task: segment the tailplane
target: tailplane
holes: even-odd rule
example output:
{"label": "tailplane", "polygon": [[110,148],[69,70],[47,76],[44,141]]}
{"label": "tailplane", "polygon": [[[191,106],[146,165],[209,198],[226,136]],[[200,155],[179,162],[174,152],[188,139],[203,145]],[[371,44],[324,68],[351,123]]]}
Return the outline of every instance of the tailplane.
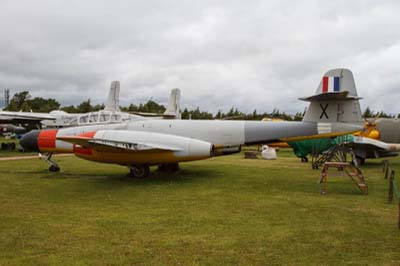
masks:
{"label": "tailplane", "polygon": [[112,81],[106,104],[104,110],[109,111],[120,111],[119,104],[119,100],[120,82],[118,81]]}
{"label": "tailplane", "polygon": [[303,121],[306,122],[331,123],[345,123],[362,124],[363,122],[359,101],[360,97],[358,97],[353,75],[351,71],[347,69],[332,69],[324,74],[315,94],[312,96],[299,99],[310,102],[310,104],[304,116]]}

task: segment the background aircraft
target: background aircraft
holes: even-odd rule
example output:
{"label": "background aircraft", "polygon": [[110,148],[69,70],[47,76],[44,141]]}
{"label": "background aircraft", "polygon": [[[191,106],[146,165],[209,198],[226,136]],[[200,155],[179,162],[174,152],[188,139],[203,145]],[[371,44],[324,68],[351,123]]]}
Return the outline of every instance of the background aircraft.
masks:
{"label": "background aircraft", "polygon": [[23,127],[17,126],[10,124],[0,124],[0,134],[4,135],[7,134],[21,134],[26,132],[26,129]]}
{"label": "background aircraft", "polygon": [[[0,111],[0,122],[4,123],[23,124],[34,124],[38,127],[41,126],[45,128],[57,128],[77,126],[103,124],[119,123],[128,121],[145,119],[147,119],[140,115],[123,112],[120,111],[119,102],[119,97],[120,85],[119,81],[112,81],[104,110],[87,113],[67,113],[63,111],[57,110],[52,111],[49,113],[21,112],[14,112]],[[180,89],[173,89],[171,93],[169,104],[164,114],[159,117],[171,119],[181,119],[179,100],[180,98]]]}
{"label": "background aircraft", "polygon": [[[324,87],[320,84],[315,95],[304,99],[310,102],[308,110],[301,122],[284,122],[266,123],[259,121],[186,120],[151,120],[131,121],[127,123],[76,127],[52,130],[31,131],[22,138],[20,143],[25,149],[51,153],[56,152],[73,152],[76,156],[93,161],[125,165],[129,167],[133,176],[139,177],[148,176],[150,165],[159,165],[162,169],[177,170],[179,162],[190,161],[239,152],[242,145],[261,144],[279,141],[290,141],[310,138],[329,137],[350,133],[362,129],[362,123],[361,112],[358,100],[351,88],[355,86],[351,71],[340,69],[328,71],[324,76]],[[333,79],[335,86],[331,91],[325,90],[325,79]],[[50,170],[59,170],[58,166],[49,160],[52,165]],[[344,89],[336,92],[337,85]],[[339,117],[338,108],[341,112]]]}
{"label": "background aircraft", "polygon": [[[362,131],[356,133],[352,136],[323,139],[297,141],[285,143],[275,143],[269,146],[280,147],[285,147],[285,145],[292,147],[296,156],[302,159],[302,161],[308,161],[307,156],[316,152],[321,153],[330,149],[340,143],[349,143],[351,146],[357,159],[360,164],[364,163],[366,159],[370,159],[387,157],[398,156],[400,151],[400,119],[384,118],[376,118],[374,119],[366,120]],[[357,95],[356,91],[354,86],[354,95]]]}
{"label": "background aircraft", "polygon": [[0,111],[0,123],[13,124],[35,124],[39,125],[41,121],[46,120],[55,120],[56,118],[51,115],[47,113],[24,112],[16,112],[4,111]]}
{"label": "background aircraft", "polygon": [[365,126],[365,130],[359,134],[355,134],[354,141],[354,151],[361,164],[364,163],[365,159],[372,158],[380,158],[387,157],[398,156],[400,151],[400,119],[378,118],[371,121],[366,120]]}

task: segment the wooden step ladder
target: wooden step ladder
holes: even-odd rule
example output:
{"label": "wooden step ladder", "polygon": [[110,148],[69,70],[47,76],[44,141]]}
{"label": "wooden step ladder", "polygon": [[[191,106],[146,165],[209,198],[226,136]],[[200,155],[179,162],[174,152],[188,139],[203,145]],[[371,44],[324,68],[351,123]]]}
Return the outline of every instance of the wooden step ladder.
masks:
{"label": "wooden step ladder", "polygon": [[327,184],[328,170],[331,168],[335,168],[343,173],[351,179],[353,183],[357,186],[364,195],[368,195],[368,186],[362,173],[360,169],[355,165],[351,163],[347,162],[325,162],[321,173],[320,182],[320,193],[322,194],[326,194],[327,190]]}
{"label": "wooden step ladder", "polygon": [[321,153],[314,151],[312,153],[312,169],[319,169],[319,167],[323,166],[325,162],[330,162],[334,161],[339,162],[347,162],[350,156],[350,160],[355,157],[352,147],[351,143],[344,142],[346,143],[340,143]]}

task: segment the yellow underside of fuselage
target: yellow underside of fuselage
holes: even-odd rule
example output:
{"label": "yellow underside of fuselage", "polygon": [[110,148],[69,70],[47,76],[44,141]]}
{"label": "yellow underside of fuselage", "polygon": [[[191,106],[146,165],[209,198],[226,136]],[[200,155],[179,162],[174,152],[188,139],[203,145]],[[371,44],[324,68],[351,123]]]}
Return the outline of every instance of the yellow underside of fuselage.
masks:
{"label": "yellow underside of fuselage", "polygon": [[54,148],[40,148],[40,152],[43,153],[49,153],[47,152],[56,153],[73,153],[73,150],[72,149],[68,149]]}
{"label": "yellow underside of fuselage", "polygon": [[110,163],[124,165],[157,165],[167,163],[173,163],[198,160],[209,158],[211,156],[177,156],[171,151],[142,152],[128,152],[124,151],[118,152],[99,152],[92,149],[92,155],[86,154],[75,153],[76,156],[87,160],[106,163]]}
{"label": "yellow underside of fuselage", "polygon": [[280,148],[290,148],[290,147],[287,142],[276,142],[272,143],[269,143],[268,145],[269,147]]}

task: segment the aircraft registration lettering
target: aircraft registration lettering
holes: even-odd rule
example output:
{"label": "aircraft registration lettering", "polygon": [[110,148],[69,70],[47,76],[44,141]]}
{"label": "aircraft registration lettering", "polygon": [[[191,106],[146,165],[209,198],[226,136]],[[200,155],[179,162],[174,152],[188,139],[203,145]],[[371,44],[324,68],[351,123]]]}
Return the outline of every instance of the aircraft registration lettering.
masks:
{"label": "aircraft registration lettering", "polygon": [[322,112],[320,116],[320,118],[321,120],[324,115],[326,118],[326,119],[330,119],[329,118],[327,114],[326,111],[329,105],[330,104],[326,104],[324,107],[321,103],[320,106],[322,110]]}

